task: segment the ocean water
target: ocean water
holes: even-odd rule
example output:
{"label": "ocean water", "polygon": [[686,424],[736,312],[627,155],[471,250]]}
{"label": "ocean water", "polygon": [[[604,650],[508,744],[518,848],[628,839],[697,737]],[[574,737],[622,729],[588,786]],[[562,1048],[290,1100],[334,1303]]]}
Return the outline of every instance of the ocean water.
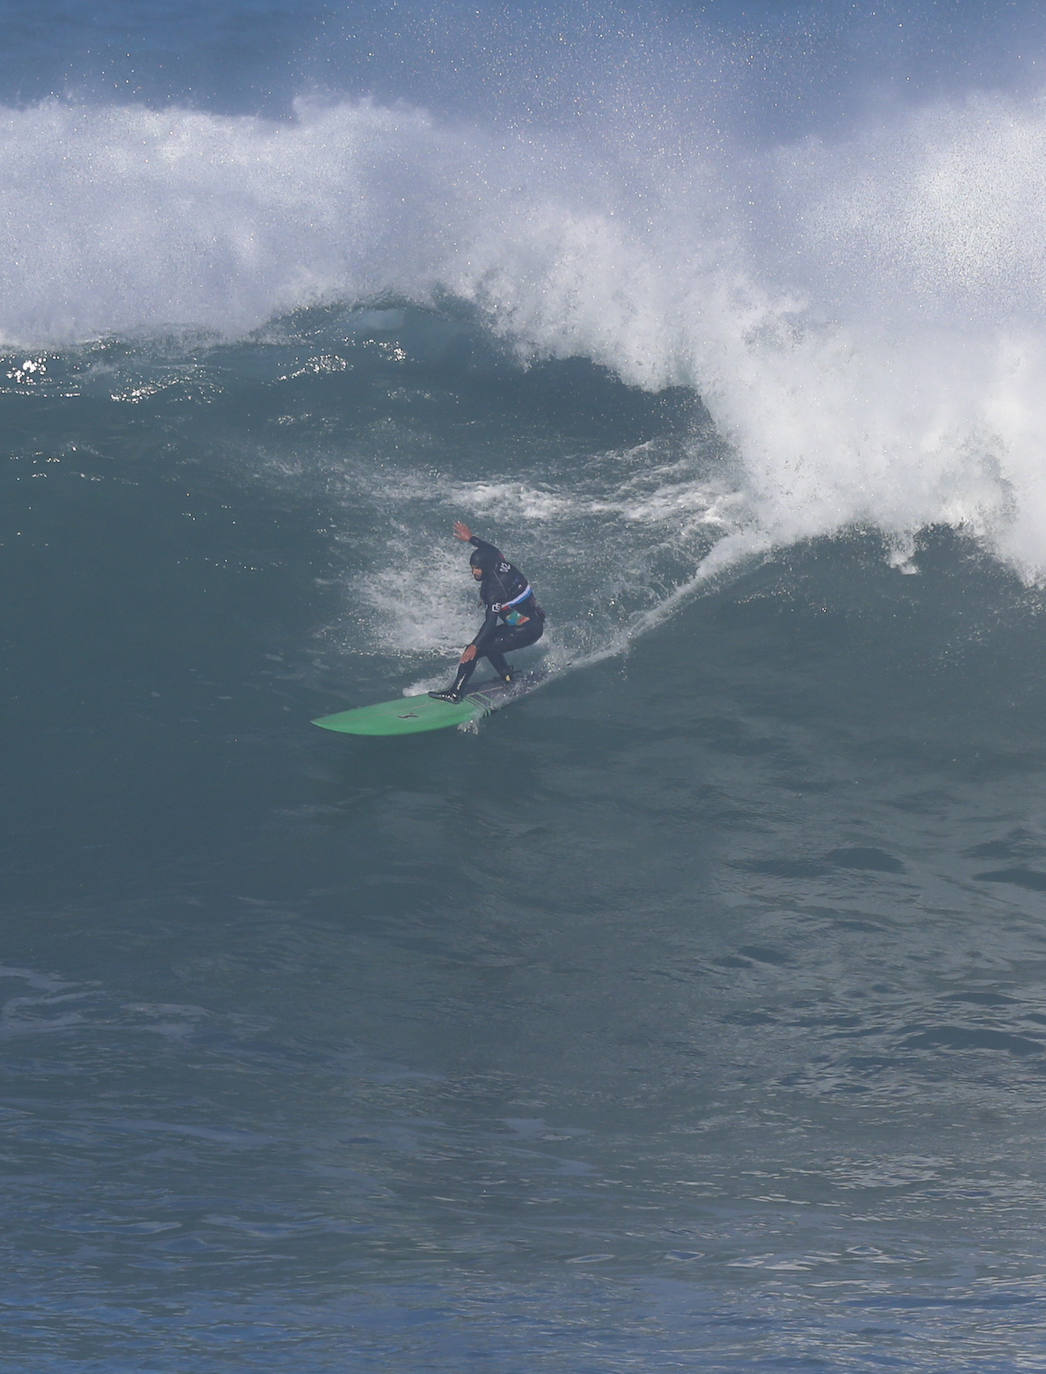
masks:
{"label": "ocean water", "polygon": [[[715,1371],[1046,1371],[1046,749],[1046,342],[1046,18],[1025,4],[599,5],[219,3],[32,6],[8,0],[0,65],[0,666],[4,706],[0,979],[0,1369],[48,1374]],[[444,683],[479,621],[456,518],[495,541],[528,573],[549,616],[545,639],[518,660],[552,669],[542,689],[474,727],[399,740],[337,738],[310,726],[312,716]]]}

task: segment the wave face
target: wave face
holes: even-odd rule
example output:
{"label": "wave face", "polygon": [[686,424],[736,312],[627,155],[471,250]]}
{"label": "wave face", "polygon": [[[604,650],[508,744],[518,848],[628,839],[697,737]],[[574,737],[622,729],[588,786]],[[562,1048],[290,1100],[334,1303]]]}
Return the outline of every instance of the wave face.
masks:
{"label": "wave face", "polygon": [[[1021,5],[846,3],[518,7],[375,0],[362,12],[323,0],[100,0],[4,13],[0,74],[0,673],[3,692],[0,1002],[2,1368],[44,1374],[409,1374],[721,1371],[967,1373],[1042,1368],[1046,893],[1043,404],[1042,15]],[[340,738],[308,724],[317,715],[445,683],[479,619],[456,518],[494,540],[533,580],[548,632],[515,662],[551,666],[540,690],[476,727],[396,741]]]}
{"label": "wave face", "polygon": [[[581,18],[514,27],[485,20],[452,54],[443,36],[441,78],[415,81],[432,102],[419,107],[409,88],[435,24],[420,11],[398,37],[405,86],[393,100],[395,40],[377,24],[370,38],[383,54],[349,74],[382,96],[300,95],[280,118],[165,105],[68,97],[32,101],[0,111],[0,337],[16,347],[192,329],[243,338],[285,312],[318,303],[467,301],[522,358],[585,356],[644,389],[691,388],[739,456],[747,504],[746,544],[790,542],[867,521],[888,533],[903,560],[915,530],[937,522],[966,527],[1031,579],[1046,567],[1046,499],[1038,471],[1044,373],[1046,98],[1029,80],[1010,71],[1010,90],[954,87],[929,63],[925,94],[894,101],[875,73],[885,54],[903,75],[915,59],[869,20],[796,39],[777,22],[751,32],[683,22],[671,11],[625,24]],[[986,64],[997,81],[1006,63],[998,34]],[[984,41],[983,27],[971,20],[962,62]],[[304,83],[309,43],[300,38],[297,78]]]}

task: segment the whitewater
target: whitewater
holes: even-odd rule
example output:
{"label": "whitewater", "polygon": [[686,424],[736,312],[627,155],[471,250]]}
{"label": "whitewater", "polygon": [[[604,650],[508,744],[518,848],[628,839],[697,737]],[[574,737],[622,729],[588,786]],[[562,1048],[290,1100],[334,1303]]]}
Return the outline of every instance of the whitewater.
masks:
{"label": "whitewater", "polygon": [[55,346],[111,335],[197,330],[227,338],[248,337],[290,311],[321,303],[465,301],[521,359],[585,356],[609,368],[629,386],[694,390],[739,458],[751,521],[770,545],[873,522],[903,549],[918,529],[937,522],[965,527],[1032,580],[1042,573],[1044,514],[1037,445],[1042,380],[1044,99],[976,94],[893,113],[873,128],[743,151],[699,123],[664,147],[662,126],[622,119],[564,134],[470,126],[405,104],[299,102],[285,121],[54,101],[4,113],[0,146],[4,191],[0,334],[12,347]]}

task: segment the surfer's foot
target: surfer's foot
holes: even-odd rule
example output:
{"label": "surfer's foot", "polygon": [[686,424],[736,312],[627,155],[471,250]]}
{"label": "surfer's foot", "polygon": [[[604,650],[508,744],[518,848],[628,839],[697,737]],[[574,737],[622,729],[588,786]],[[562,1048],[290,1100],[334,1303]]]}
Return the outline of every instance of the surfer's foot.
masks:
{"label": "surfer's foot", "polygon": [[461,700],[461,692],[452,687],[441,691],[429,691],[428,694],[431,698],[453,704],[458,704]]}

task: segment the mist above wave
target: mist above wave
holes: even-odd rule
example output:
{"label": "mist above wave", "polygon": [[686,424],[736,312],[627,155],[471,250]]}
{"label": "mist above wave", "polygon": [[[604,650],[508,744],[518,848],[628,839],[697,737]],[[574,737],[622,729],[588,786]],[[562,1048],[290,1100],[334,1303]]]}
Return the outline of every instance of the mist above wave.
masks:
{"label": "mist above wave", "polygon": [[448,294],[473,303],[523,357],[586,355],[646,389],[693,386],[742,458],[753,522],[768,540],[794,540],[866,519],[902,541],[936,520],[969,526],[1031,577],[1046,565],[1046,491],[1039,472],[1046,366],[1041,330],[1046,288],[1044,101],[983,96],[894,114],[835,140],[810,138],[775,148],[727,146],[717,127],[636,120],[634,107],[619,118],[543,132],[442,120],[405,105],[299,103],[291,121],[52,101],[0,115],[0,338],[18,347],[188,327],[239,338],[275,316],[311,303],[395,298],[426,303]]}

